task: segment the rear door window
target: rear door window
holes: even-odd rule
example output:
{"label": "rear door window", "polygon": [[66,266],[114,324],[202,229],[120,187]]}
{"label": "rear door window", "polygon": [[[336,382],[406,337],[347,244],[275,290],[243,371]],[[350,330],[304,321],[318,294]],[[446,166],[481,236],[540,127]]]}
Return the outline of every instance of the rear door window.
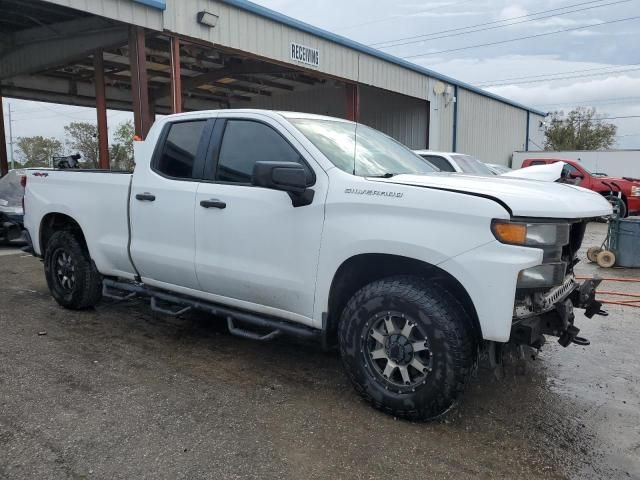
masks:
{"label": "rear door window", "polygon": [[165,138],[161,153],[157,157],[154,168],[157,172],[165,176],[177,179],[198,179],[201,175],[195,168],[202,137],[206,124],[206,120],[179,122],[171,124]]}

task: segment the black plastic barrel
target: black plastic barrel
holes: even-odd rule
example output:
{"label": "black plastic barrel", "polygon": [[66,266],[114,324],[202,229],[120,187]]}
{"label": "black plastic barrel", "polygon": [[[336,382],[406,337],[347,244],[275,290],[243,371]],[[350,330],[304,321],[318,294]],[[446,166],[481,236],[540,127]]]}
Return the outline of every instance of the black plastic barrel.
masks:
{"label": "black plastic barrel", "polygon": [[640,267],[640,219],[624,219],[620,221],[619,236],[616,257],[616,265],[623,267]]}

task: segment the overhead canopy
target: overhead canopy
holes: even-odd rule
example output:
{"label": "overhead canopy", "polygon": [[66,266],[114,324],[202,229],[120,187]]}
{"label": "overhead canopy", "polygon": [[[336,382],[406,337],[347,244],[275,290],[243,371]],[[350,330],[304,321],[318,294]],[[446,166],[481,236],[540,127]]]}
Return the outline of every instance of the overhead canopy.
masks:
{"label": "overhead canopy", "polygon": [[[94,67],[92,57],[97,49],[103,49],[105,74],[107,108],[132,110],[131,75],[129,48],[129,25],[64,7],[35,0],[0,0],[0,87],[4,96],[17,98],[91,107],[95,106]],[[254,98],[311,86],[324,82],[323,78],[290,67],[275,65],[204,43],[183,42],[180,51],[182,86],[185,110],[224,107],[244,101],[249,102]],[[161,32],[147,31],[145,56],[148,75],[150,101],[156,113],[170,113],[170,79],[171,67],[170,36]]]}

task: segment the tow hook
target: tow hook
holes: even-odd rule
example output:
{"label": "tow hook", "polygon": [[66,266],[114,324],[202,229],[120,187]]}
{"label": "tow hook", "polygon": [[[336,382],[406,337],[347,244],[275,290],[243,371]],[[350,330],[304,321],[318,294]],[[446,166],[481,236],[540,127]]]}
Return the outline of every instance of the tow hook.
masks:
{"label": "tow hook", "polygon": [[583,337],[578,336],[580,329],[574,325],[570,325],[563,333],[558,340],[559,344],[566,348],[572,343],[582,346],[590,346],[590,341]]}
{"label": "tow hook", "polygon": [[578,336],[580,329],[574,325],[575,316],[573,310],[573,304],[571,300],[568,299],[556,305],[557,312],[560,318],[560,323],[564,326],[564,330],[559,337],[558,342],[561,346],[566,347],[573,343],[583,346],[587,346],[590,345],[590,341],[583,337]]}

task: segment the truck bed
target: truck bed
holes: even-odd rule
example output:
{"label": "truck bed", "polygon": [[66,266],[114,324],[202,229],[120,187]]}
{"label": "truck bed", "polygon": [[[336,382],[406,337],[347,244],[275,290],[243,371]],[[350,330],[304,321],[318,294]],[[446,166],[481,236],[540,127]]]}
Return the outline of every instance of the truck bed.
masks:
{"label": "truck bed", "polygon": [[98,269],[104,274],[133,278],[134,270],[127,255],[129,234],[128,212],[129,192],[132,174],[128,172],[118,172],[102,170],[72,170],[28,169],[27,174],[28,187],[25,197],[25,210],[34,213],[26,219],[42,219],[41,225],[24,225],[32,234],[35,253],[42,255],[40,229],[51,217],[46,216],[52,212],[67,215],[77,222],[85,233],[90,253]]}

